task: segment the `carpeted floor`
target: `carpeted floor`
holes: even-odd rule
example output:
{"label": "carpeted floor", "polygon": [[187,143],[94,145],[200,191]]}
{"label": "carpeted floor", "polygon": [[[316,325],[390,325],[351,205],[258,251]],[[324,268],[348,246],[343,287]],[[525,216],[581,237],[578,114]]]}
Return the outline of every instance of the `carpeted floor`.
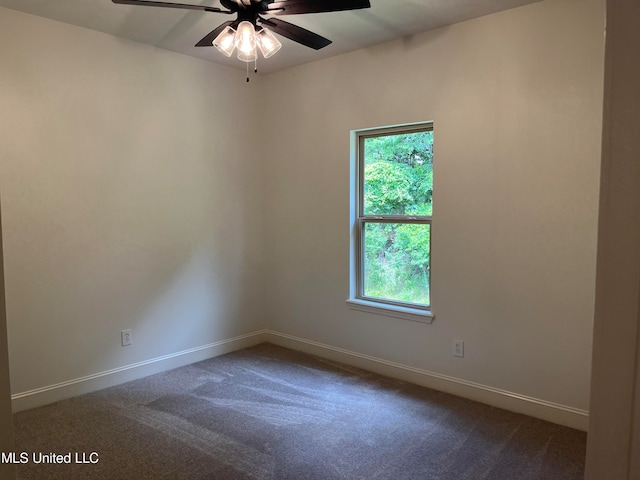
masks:
{"label": "carpeted floor", "polygon": [[[44,407],[15,414],[17,452],[25,452],[29,462],[18,465],[18,479],[104,480],[137,479],[195,480],[256,479],[329,479],[547,480],[583,478],[586,434],[556,425],[267,344],[261,345]],[[71,463],[33,463],[51,458],[50,454],[71,455]]]}

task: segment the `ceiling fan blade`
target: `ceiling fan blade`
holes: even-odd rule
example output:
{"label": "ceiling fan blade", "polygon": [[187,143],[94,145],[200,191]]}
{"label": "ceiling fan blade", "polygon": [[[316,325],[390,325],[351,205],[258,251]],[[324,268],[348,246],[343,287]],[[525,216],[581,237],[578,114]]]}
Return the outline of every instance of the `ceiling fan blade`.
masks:
{"label": "ceiling fan blade", "polygon": [[370,8],[370,0],[285,0],[283,1],[275,1],[270,3],[267,11],[279,15],[305,14],[310,13],[318,13]]}
{"label": "ceiling fan blade", "polygon": [[203,11],[225,13],[233,13],[214,7],[210,7],[202,5],[198,5],[177,3],[161,2],[146,0],[112,0],[113,3],[141,6],[147,6],[171,8]]}
{"label": "ceiling fan blade", "polygon": [[260,20],[262,24],[267,25],[271,31],[296,42],[311,48],[318,50],[327,46],[332,43],[331,41],[310,31],[285,21],[275,18],[261,19]]}
{"label": "ceiling fan blade", "polygon": [[229,21],[222,24],[208,34],[199,41],[195,46],[198,47],[209,47],[213,46],[213,40],[228,26],[234,26],[235,21]]}

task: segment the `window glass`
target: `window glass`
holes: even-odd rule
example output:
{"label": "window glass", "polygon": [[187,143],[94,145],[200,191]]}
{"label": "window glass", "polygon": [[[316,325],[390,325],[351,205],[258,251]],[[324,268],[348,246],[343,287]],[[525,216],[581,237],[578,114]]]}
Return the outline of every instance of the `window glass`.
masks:
{"label": "window glass", "polygon": [[364,300],[428,309],[431,301],[430,281],[431,269],[431,226],[433,186],[433,131],[431,123],[404,127],[385,128],[358,133],[358,170],[356,238],[357,242],[357,297]]}
{"label": "window glass", "polygon": [[368,215],[432,215],[433,169],[433,130],[419,132],[364,138],[364,197],[363,214]]}
{"label": "window glass", "polygon": [[430,268],[430,224],[374,223],[366,222],[364,226],[364,254],[363,287],[364,296],[426,305],[430,305],[430,290],[429,286]]}

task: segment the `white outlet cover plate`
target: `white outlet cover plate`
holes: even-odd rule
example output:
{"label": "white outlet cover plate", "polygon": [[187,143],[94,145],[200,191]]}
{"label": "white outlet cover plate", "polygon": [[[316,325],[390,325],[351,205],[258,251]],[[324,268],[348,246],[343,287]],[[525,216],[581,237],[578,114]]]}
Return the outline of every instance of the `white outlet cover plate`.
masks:
{"label": "white outlet cover plate", "polygon": [[121,331],[121,342],[122,346],[130,346],[132,343],[132,331],[129,329]]}

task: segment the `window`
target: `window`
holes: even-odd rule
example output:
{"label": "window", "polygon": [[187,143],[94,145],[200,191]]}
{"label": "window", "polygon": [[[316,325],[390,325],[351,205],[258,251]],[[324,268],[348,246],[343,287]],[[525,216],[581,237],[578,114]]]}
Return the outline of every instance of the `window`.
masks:
{"label": "window", "polygon": [[403,126],[353,132],[354,162],[353,212],[352,281],[350,304],[356,308],[414,320],[430,322],[433,316],[430,310],[431,300],[430,286],[432,197],[433,189],[433,126],[430,122]]}

